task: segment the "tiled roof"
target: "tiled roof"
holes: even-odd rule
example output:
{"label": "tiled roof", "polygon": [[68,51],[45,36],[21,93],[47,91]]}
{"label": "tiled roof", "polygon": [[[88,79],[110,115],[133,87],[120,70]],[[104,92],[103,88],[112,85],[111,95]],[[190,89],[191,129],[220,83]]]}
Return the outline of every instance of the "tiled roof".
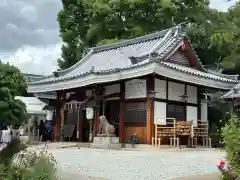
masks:
{"label": "tiled roof", "polygon": [[[29,82],[29,85],[46,84],[63,81],[71,79],[85,76],[91,74],[105,74],[123,71],[136,68],[141,67],[154,62],[159,63],[163,65],[168,68],[170,68],[193,75],[199,76],[210,79],[225,82],[235,83],[239,82],[230,78],[227,78],[209,73],[203,67],[198,57],[196,55],[198,62],[199,70],[195,70],[191,68],[186,67],[162,61],[174,50],[178,47],[186,36],[181,30],[181,26],[177,26],[166,30],[154,33],[140,37],[108,45],[93,48],[76,64],[68,69],[56,72],[58,77],[53,76],[38,80],[34,82]],[[194,53],[196,52],[192,49]]]}
{"label": "tiled roof", "polygon": [[[151,53],[158,53],[160,58],[164,58],[167,53],[171,51],[179,42],[181,42],[184,35],[180,30],[180,26],[176,26],[176,27],[136,38],[108,45],[92,48],[87,55],[82,58],[77,64],[65,70],[56,72],[60,77],[51,77],[39,80],[34,82],[30,82],[29,84],[37,84],[48,83],[56,81],[66,80],[88,74],[93,72],[102,73],[109,73],[130,68],[133,68],[137,66],[141,66],[142,63],[147,63]],[[136,58],[136,63],[133,63],[132,58]]]}
{"label": "tiled roof", "polygon": [[239,81],[228,78],[223,77],[208,73],[204,72],[191,68],[180,65],[167,62],[159,62],[162,64],[166,66],[167,67],[175,69],[179,71],[181,71],[189,74],[192,75],[203,77],[208,79],[220,81],[227,82],[231,82],[235,83]]}
{"label": "tiled roof", "polygon": [[48,76],[40,75],[33,74],[29,74],[25,73],[24,76],[27,80],[28,83],[41,80],[46,79],[50,79],[48,78],[52,77],[52,75]]}
{"label": "tiled roof", "polygon": [[223,99],[230,99],[239,98],[240,96],[240,83],[238,83],[234,88],[230,90],[221,97]]}
{"label": "tiled roof", "polygon": [[[163,45],[165,46],[168,41],[177,36],[179,36],[179,27],[175,27],[173,28],[154,33],[128,40],[124,40],[117,43],[106,45],[101,46],[92,48],[87,55],[82,58],[77,64],[65,70],[57,72],[60,76],[65,75],[71,76],[75,76],[80,73],[87,72],[91,70],[94,65],[95,71],[104,71],[109,69],[122,68],[132,65],[131,57],[137,57],[141,56],[142,57],[149,56],[149,54],[155,50],[161,49]],[[137,58],[141,61],[143,59]],[[175,35],[175,37],[172,36]]]}

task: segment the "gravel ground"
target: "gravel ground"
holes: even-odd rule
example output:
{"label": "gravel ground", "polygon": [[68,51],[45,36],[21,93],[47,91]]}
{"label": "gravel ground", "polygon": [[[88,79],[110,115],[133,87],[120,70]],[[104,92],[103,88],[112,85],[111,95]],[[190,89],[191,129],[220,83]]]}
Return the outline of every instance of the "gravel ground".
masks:
{"label": "gravel ground", "polygon": [[179,150],[168,152],[167,150],[155,151],[123,151],[105,150],[83,149],[48,149],[56,158],[59,164],[59,170],[70,173],[77,173],[94,177],[100,177],[105,179],[116,180],[169,180],[178,177],[193,175],[197,175],[217,172],[216,166],[222,158],[224,160],[224,153],[217,150],[199,151],[179,151]]}

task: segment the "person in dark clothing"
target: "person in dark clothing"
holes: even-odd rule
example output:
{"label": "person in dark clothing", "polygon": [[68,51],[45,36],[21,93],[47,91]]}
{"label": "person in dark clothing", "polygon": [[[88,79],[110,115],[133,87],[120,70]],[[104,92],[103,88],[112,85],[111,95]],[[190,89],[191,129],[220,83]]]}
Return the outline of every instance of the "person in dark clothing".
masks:
{"label": "person in dark clothing", "polygon": [[45,128],[43,120],[40,120],[39,127],[39,137],[40,137],[39,141],[44,141],[45,139]]}

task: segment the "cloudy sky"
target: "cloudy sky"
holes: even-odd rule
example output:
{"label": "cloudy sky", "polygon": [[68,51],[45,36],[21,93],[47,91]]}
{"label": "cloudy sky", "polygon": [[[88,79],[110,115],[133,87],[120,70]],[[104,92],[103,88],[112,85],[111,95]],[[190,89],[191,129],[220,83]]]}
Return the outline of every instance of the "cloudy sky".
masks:
{"label": "cloudy sky", "polygon": [[[56,18],[57,13],[61,8],[61,0],[0,0],[0,59],[6,62],[7,61],[19,67],[24,73],[43,74],[49,74],[57,68],[56,58],[60,57],[61,49],[61,41],[58,32],[58,25]],[[219,9],[224,10],[235,2],[233,1],[228,3],[228,0],[211,0],[211,6]]]}

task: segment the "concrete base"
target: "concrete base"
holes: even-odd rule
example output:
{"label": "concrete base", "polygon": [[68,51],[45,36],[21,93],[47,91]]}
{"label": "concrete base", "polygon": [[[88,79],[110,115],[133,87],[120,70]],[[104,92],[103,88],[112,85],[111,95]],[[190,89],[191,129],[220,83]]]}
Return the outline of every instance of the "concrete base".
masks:
{"label": "concrete base", "polygon": [[119,144],[119,137],[100,137],[98,136],[93,138],[93,143],[100,144]]}
{"label": "concrete base", "polygon": [[119,137],[100,137],[98,136],[93,138],[93,142],[90,146],[91,148],[100,149],[109,149],[120,150],[121,148],[121,144],[119,142]]}

